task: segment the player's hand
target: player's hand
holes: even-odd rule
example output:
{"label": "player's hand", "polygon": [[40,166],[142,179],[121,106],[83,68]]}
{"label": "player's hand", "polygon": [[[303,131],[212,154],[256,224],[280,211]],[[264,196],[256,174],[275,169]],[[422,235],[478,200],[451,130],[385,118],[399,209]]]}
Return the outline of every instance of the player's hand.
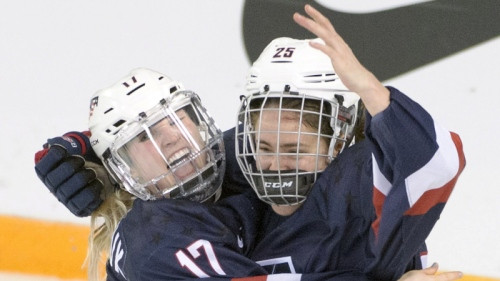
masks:
{"label": "player's hand", "polygon": [[[93,211],[97,209],[102,202],[101,194],[104,188],[102,181],[98,179],[96,169],[104,169],[100,161],[91,148],[89,139],[86,134],[78,132],[70,132],[61,137],[57,137],[49,139],[42,149],[35,154],[35,171],[39,178],[55,197],[69,209],[75,216],[84,217],[90,215]],[[97,163],[92,165],[92,162]]]}
{"label": "player's hand", "polygon": [[325,44],[316,41],[311,42],[311,46],[320,50],[330,57],[334,68],[337,74],[348,89],[360,95],[368,111],[372,116],[386,108],[389,104],[389,92],[374,75],[363,66],[358,60],[348,45],[336,31],[330,20],[310,5],[305,5],[305,12],[309,17],[296,13],[292,16],[295,22],[323,40]]}
{"label": "player's hand", "polygon": [[436,274],[438,270],[438,264],[434,263],[432,266],[425,269],[419,270],[413,270],[406,273],[397,281],[451,281],[460,279],[463,275],[462,272],[456,271],[444,272]]}

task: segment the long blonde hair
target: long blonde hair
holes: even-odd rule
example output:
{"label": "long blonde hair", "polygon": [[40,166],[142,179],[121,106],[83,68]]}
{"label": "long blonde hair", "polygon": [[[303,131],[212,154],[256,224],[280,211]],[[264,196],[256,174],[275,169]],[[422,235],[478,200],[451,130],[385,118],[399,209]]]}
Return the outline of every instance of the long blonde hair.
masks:
{"label": "long blonde hair", "polygon": [[104,194],[105,198],[98,209],[93,212],[91,216],[87,255],[84,263],[87,267],[88,280],[96,281],[105,279],[105,264],[109,255],[111,244],[111,239],[118,224],[131,208],[135,197],[123,189],[116,189],[109,179],[103,166],[92,165],[90,162],[87,166],[95,170],[98,178],[104,185]]}

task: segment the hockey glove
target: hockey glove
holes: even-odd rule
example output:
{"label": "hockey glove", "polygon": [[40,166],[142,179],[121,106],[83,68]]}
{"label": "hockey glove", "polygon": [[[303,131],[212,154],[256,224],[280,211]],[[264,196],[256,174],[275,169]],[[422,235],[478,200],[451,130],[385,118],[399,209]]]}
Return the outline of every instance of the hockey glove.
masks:
{"label": "hockey glove", "polygon": [[103,184],[98,178],[94,169],[85,167],[86,161],[98,163],[101,168],[104,169],[100,160],[91,148],[89,138],[90,132],[70,132],[60,137],[50,138],[40,151],[35,154],[35,170],[39,178],[55,197],[62,203],[75,215],[79,217],[89,216],[93,211],[97,209],[102,202],[101,193],[104,188]]}

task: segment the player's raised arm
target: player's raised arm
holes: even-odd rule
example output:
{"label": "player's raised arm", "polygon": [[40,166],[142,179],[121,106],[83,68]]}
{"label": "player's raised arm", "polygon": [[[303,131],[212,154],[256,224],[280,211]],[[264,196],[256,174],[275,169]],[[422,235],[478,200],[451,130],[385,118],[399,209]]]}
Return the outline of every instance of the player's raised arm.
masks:
{"label": "player's raised arm", "polygon": [[335,70],[348,89],[359,94],[365,105],[369,113],[373,116],[387,108],[389,101],[389,92],[376,77],[361,64],[353,53],[350,47],[336,31],[334,27],[330,21],[318,11],[309,5],[305,5],[305,11],[309,17],[304,16],[296,12],[293,17],[296,23],[308,30],[323,40],[325,44],[310,41],[311,46],[320,50],[330,57]]}
{"label": "player's raised arm", "polygon": [[372,224],[375,239],[373,245],[377,257],[368,270],[375,278],[383,280],[393,280],[402,275],[406,267],[402,267],[411,256],[415,255],[433,228],[453,189],[458,178],[465,166],[465,158],[459,136],[439,126],[424,108],[395,88],[383,86],[381,82],[361,64],[328,19],[309,5],[305,5],[306,16],[294,13],[294,20],[300,25],[322,39],[324,44],[316,42],[310,45],[328,55],[338,75],[347,88],[359,94],[368,111],[365,130],[366,139],[371,143],[373,180],[373,202],[378,217]]}

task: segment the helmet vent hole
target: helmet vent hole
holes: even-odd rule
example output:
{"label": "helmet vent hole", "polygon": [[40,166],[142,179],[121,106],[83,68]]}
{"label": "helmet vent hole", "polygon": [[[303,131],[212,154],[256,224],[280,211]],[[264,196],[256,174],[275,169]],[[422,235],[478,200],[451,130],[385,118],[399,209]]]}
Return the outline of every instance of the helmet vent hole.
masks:
{"label": "helmet vent hole", "polygon": [[334,73],[318,73],[314,74],[306,75],[303,76],[305,84],[306,83],[325,83],[332,82],[336,81],[337,78],[335,76],[337,75]]}
{"label": "helmet vent hole", "polygon": [[129,96],[130,95],[142,87],[146,86],[145,85],[145,83],[142,84],[137,87],[133,89],[125,95]]}
{"label": "helmet vent hole", "polygon": [[118,121],[113,124],[113,126],[117,128],[118,127],[122,125],[122,124],[126,122],[126,121],[122,119]]}
{"label": "helmet vent hole", "polygon": [[161,76],[157,79],[160,80],[161,80],[165,77],[163,76]]}
{"label": "helmet vent hole", "polygon": [[325,76],[326,79],[325,82],[333,82],[337,80],[336,76],[335,78],[336,74],[334,73],[326,73]]}
{"label": "helmet vent hole", "polygon": [[309,83],[320,83],[324,81],[323,76],[321,73],[319,73],[315,74],[305,75],[303,76],[305,80],[304,82]]}
{"label": "helmet vent hole", "polygon": [[106,114],[113,110],[115,108],[110,108],[103,113]]}
{"label": "helmet vent hole", "polygon": [[170,88],[170,93],[175,93],[173,92],[177,91],[177,87],[175,86]]}

